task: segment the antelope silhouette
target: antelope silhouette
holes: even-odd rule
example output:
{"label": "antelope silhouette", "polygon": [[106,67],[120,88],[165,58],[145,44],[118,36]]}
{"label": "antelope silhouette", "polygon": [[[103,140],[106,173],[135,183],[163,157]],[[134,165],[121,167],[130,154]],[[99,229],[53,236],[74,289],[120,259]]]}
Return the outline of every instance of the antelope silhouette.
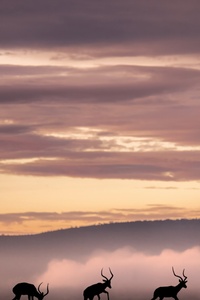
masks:
{"label": "antelope silhouette", "polygon": [[16,296],[12,299],[15,300],[20,300],[21,296],[24,295],[28,295],[28,300],[33,300],[34,297],[38,298],[38,300],[42,300],[49,292],[49,287],[47,283],[47,291],[44,295],[44,293],[40,291],[40,287],[42,283],[39,284],[38,289],[32,284],[24,282],[20,283],[19,283],[13,287],[13,292],[15,295]]}
{"label": "antelope silhouette", "polygon": [[97,296],[98,298],[98,300],[100,300],[100,294],[102,293],[106,293],[107,295],[107,299],[109,300],[109,293],[105,290],[107,287],[111,289],[111,280],[113,277],[114,276],[110,268],[109,269],[111,275],[110,279],[103,275],[103,268],[101,271],[101,276],[106,279],[103,279],[103,282],[105,283],[97,283],[90,286],[85,289],[83,293],[84,299],[85,300],[90,299],[88,300],[93,300],[94,296]]}
{"label": "antelope silhouette", "polygon": [[179,300],[177,296],[177,295],[182,288],[187,288],[186,284],[187,282],[187,278],[184,273],[184,269],[183,268],[183,273],[184,279],[180,276],[175,274],[174,268],[172,266],[172,270],[174,275],[175,276],[179,278],[179,284],[175,286],[168,286],[158,287],[154,292],[153,298],[150,300],[154,300],[159,297],[160,300],[164,299],[162,298],[170,297],[176,299],[174,300]]}

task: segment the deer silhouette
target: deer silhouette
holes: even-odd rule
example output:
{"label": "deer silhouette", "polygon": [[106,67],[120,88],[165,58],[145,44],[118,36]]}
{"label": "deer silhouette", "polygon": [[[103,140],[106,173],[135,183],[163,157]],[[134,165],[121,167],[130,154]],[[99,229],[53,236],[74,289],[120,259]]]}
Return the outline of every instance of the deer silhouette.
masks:
{"label": "deer silhouette", "polygon": [[83,293],[84,299],[85,300],[90,299],[88,300],[93,300],[94,296],[97,296],[98,298],[98,300],[100,300],[100,294],[102,293],[106,293],[107,295],[107,299],[109,300],[109,293],[104,289],[108,288],[106,287],[111,288],[111,280],[113,277],[114,276],[112,272],[109,267],[109,270],[111,275],[110,279],[103,275],[103,268],[101,271],[101,276],[106,279],[103,279],[103,282],[105,283],[97,283],[90,286],[85,289]]}
{"label": "deer silhouette", "polygon": [[32,284],[24,282],[20,283],[19,283],[13,287],[13,292],[15,295],[16,296],[12,299],[15,300],[20,300],[21,296],[24,295],[28,295],[28,300],[33,300],[34,297],[38,298],[38,300],[42,300],[49,292],[49,287],[47,283],[47,291],[44,295],[44,293],[40,291],[40,287],[42,283],[39,284],[38,289]]}
{"label": "deer silhouette", "polygon": [[176,299],[174,300],[179,300],[177,296],[177,295],[182,288],[187,288],[186,284],[187,282],[187,278],[184,273],[184,269],[183,272],[184,279],[180,276],[175,274],[174,268],[172,266],[172,270],[174,275],[175,276],[179,278],[179,284],[175,286],[167,286],[159,287],[154,291],[154,295],[152,299],[150,300],[154,300],[159,297],[160,300],[164,299],[162,298],[170,297]]}

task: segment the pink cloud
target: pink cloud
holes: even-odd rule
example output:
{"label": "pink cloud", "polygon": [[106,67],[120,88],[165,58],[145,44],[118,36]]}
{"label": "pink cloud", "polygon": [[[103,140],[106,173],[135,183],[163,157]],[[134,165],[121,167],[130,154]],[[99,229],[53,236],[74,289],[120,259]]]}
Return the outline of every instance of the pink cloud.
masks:
{"label": "pink cloud", "polygon": [[178,285],[178,279],[172,274],[172,265],[174,267],[176,274],[181,275],[184,268],[185,269],[185,273],[188,278],[188,289],[180,292],[183,295],[188,297],[192,293],[198,291],[199,286],[198,277],[199,272],[200,250],[199,246],[182,252],[176,252],[172,250],[165,250],[159,255],[147,255],[143,253],[136,252],[131,248],[126,248],[120,249],[114,252],[95,252],[86,262],[80,262],[66,259],[60,260],[52,260],[48,265],[46,271],[37,277],[37,281],[38,283],[42,281],[47,282],[55,289],[65,288],[66,290],[71,289],[75,289],[81,293],[87,286],[97,282],[103,281],[100,274],[101,268],[104,268],[104,272],[107,277],[109,277],[109,267],[113,270],[114,276],[112,283],[113,289],[109,292],[114,294],[127,293],[127,294],[136,293],[148,294],[150,298],[153,292],[156,287],[166,285]]}

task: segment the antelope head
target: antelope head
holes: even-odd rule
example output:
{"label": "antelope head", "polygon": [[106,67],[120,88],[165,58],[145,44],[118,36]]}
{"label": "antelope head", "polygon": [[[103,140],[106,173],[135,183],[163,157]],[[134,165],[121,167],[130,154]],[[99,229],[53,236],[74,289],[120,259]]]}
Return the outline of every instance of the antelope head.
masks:
{"label": "antelope head", "polygon": [[47,285],[47,291],[44,295],[44,293],[40,291],[40,287],[42,283],[40,283],[38,287],[38,292],[40,296],[40,299],[43,299],[49,292],[49,285]]}
{"label": "antelope head", "polygon": [[104,278],[106,278],[102,280],[105,282],[106,286],[106,287],[111,288],[111,280],[113,277],[114,276],[110,268],[109,269],[111,276],[109,280],[104,274],[103,276],[103,268],[101,271],[101,276]]}
{"label": "antelope head", "polygon": [[187,288],[186,282],[187,284],[187,278],[184,273],[185,269],[183,269],[183,277],[185,278],[183,278],[180,276],[176,274],[175,273],[173,266],[172,269],[174,276],[178,277],[179,279],[179,281],[182,287]]}

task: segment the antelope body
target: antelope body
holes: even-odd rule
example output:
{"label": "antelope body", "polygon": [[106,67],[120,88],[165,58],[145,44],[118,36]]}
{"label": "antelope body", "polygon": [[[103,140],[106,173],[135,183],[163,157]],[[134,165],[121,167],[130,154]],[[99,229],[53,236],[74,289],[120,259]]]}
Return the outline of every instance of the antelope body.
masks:
{"label": "antelope body", "polygon": [[83,293],[84,299],[85,300],[90,299],[88,300],[93,300],[93,299],[96,295],[98,298],[98,300],[100,300],[100,294],[102,293],[106,293],[107,295],[108,300],[109,300],[109,293],[105,290],[107,287],[111,289],[111,280],[113,277],[113,275],[110,269],[109,268],[111,276],[110,279],[103,275],[103,270],[102,268],[101,273],[102,277],[106,279],[103,279],[104,283],[97,283],[90,286],[85,289]]}
{"label": "antelope body", "polygon": [[173,268],[172,269],[174,276],[178,277],[179,279],[179,284],[175,286],[165,286],[157,288],[154,292],[154,295],[152,299],[150,300],[154,300],[159,297],[160,300],[162,300],[164,298],[170,297],[176,299],[174,300],[178,300],[178,299],[177,295],[182,288],[187,288],[186,284],[187,282],[187,278],[184,274],[184,269],[183,272],[184,279],[180,276],[176,275]]}
{"label": "antelope body", "polygon": [[42,283],[38,286],[38,291],[36,288],[33,284],[28,283],[24,282],[21,283],[19,283],[13,287],[13,293],[15,294],[15,298],[14,296],[13,300],[20,300],[20,299],[22,295],[26,295],[28,296],[28,300],[33,300],[34,297],[38,298],[38,300],[42,300],[49,292],[48,284],[47,286],[47,291],[44,295],[44,293],[40,291],[40,286]]}

